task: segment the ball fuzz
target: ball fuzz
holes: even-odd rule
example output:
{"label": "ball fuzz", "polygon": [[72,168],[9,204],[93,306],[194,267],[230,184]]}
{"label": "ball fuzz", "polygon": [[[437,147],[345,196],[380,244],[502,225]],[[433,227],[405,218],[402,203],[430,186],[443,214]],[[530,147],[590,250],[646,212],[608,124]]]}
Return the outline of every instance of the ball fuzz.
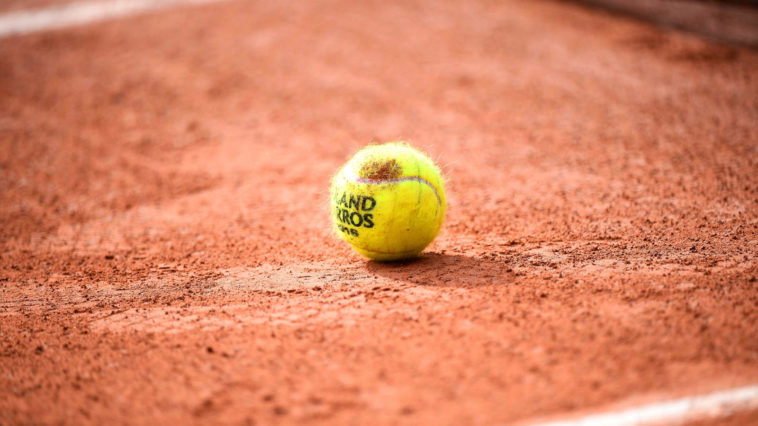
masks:
{"label": "ball fuzz", "polygon": [[444,220],[446,209],[446,199],[440,170],[427,156],[405,143],[395,142],[365,147],[344,165],[333,178],[331,188],[331,207],[335,231],[359,253],[371,259],[383,261],[411,258],[417,256],[437,235]]}

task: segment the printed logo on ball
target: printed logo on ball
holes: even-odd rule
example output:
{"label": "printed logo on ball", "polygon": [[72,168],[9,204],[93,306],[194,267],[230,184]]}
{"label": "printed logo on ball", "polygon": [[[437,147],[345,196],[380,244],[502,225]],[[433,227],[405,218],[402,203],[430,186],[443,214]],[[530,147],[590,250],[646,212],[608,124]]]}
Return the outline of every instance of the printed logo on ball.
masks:
{"label": "printed logo on ball", "polygon": [[356,195],[343,192],[342,194],[335,197],[337,225],[341,232],[355,237],[359,236],[358,228],[374,228],[373,214],[368,212],[372,211],[376,206],[377,202],[373,197],[361,195]]}

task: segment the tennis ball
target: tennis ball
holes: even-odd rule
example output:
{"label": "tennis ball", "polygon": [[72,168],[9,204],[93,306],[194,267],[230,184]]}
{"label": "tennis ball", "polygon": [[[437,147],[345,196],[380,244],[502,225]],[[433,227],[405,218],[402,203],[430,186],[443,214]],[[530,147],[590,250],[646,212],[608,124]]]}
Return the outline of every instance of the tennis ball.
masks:
{"label": "tennis ball", "polygon": [[373,260],[388,261],[415,257],[436,237],[444,220],[446,209],[446,199],[440,170],[427,156],[403,142],[393,142],[380,145],[372,145],[361,150],[341,168],[332,180],[330,194],[334,230],[359,253]]}

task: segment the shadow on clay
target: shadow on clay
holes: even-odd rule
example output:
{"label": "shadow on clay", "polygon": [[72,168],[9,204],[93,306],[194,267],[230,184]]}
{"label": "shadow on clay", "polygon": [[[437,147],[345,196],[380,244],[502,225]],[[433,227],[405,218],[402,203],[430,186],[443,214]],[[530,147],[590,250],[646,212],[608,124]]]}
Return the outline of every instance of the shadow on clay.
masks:
{"label": "shadow on clay", "polygon": [[516,276],[506,259],[489,259],[485,257],[468,256],[459,254],[431,253],[424,253],[418,258],[409,260],[390,262],[382,262],[370,261],[366,263],[366,269],[371,273],[395,280],[424,285],[459,287],[473,287],[485,285],[501,285],[510,284],[515,281]]}

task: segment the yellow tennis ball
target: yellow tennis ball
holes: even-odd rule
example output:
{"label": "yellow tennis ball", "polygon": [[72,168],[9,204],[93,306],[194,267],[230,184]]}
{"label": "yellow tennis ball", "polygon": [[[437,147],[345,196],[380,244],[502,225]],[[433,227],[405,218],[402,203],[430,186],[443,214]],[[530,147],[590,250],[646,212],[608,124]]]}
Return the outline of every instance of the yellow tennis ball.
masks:
{"label": "yellow tennis ball", "polygon": [[384,261],[415,257],[436,237],[444,220],[446,209],[446,199],[440,170],[427,156],[402,141],[370,146],[360,151],[341,168],[332,180],[330,195],[334,230],[359,253],[371,259]]}

